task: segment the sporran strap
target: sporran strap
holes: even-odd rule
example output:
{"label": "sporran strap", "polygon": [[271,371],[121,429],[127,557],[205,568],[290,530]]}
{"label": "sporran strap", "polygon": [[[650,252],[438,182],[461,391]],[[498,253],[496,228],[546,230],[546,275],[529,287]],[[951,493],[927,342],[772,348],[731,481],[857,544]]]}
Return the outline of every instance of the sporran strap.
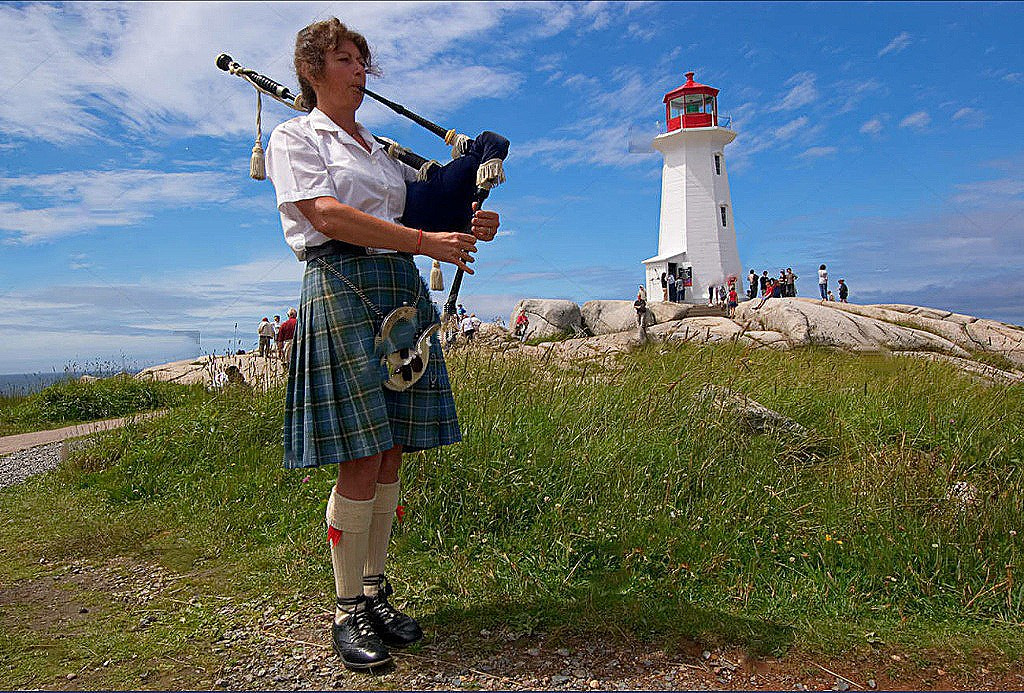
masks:
{"label": "sporran strap", "polygon": [[[315,261],[338,278],[348,287],[383,321],[385,317],[381,310],[350,280],[328,263],[322,258],[317,258]],[[422,294],[422,281],[420,281],[417,287],[417,294],[412,305],[417,306]]]}

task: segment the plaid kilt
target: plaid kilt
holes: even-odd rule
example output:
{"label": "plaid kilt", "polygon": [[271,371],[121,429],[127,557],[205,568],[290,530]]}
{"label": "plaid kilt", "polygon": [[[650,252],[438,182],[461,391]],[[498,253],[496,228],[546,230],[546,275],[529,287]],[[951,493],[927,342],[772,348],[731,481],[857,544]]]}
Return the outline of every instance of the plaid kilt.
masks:
{"label": "plaid kilt", "polygon": [[306,263],[297,326],[289,369],[284,422],[284,463],[287,468],[314,467],[373,455],[401,444],[406,451],[417,451],[461,441],[451,387],[437,334],[431,338],[429,366],[414,386],[400,393],[383,387],[379,355],[375,354],[374,340],[382,320],[355,292],[321,263],[328,264],[358,287],[385,316],[404,302],[413,305],[418,292],[417,317],[421,329],[440,320],[412,257],[396,253],[366,256],[329,255]]}

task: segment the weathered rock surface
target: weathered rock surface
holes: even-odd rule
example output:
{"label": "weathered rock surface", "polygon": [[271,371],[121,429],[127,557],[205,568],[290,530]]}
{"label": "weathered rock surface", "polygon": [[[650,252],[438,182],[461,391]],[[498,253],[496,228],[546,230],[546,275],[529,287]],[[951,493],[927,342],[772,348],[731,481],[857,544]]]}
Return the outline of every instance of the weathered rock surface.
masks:
{"label": "weathered rock surface", "polygon": [[[632,301],[620,300],[597,300],[584,303],[580,310],[583,327],[594,335],[600,335],[635,330],[637,326],[637,315]],[[648,304],[646,323],[648,327],[659,324],[684,318],[691,308],[688,304],[653,302]]]}
{"label": "weathered rock surface", "polygon": [[579,306],[571,301],[559,299],[523,299],[517,303],[511,314],[509,324],[514,325],[517,317],[521,311],[525,311],[529,321],[527,338],[533,338],[557,337],[567,334],[571,335],[582,329],[581,315]]}
{"label": "weathered rock surface", "polygon": [[[999,354],[1018,366],[1024,366],[1024,329],[995,321],[921,307],[900,305],[863,305],[828,302],[825,307],[868,317],[891,323],[900,323],[936,334],[950,341],[965,350]],[[799,299],[806,302],[816,303],[807,299]]]}
{"label": "weathered rock surface", "polygon": [[743,330],[741,326],[729,319],[724,317],[702,316],[674,321],[648,328],[647,332],[650,337],[667,341],[680,341],[696,343],[718,343],[730,341],[734,341]]}
{"label": "weathered rock surface", "polygon": [[977,376],[989,381],[1007,384],[1013,384],[1024,383],[1024,373],[1017,371],[1006,371],[987,364],[964,358],[932,352],[909,352],[896,352],[896,356],[904,356],[934,361],[950,363],[969,374]]}
{"label": "weathered rock surface", "polygon": [[762,405],[746,395],[728,388],[714,385],[705,385],[700,391],[699,396],[708,399],[720,410],[734,417],[746,433],[753,434],[780,432],[805,440],[809,434],[808,430],[796,421]]}
{"label": "weathered rock surface", "polygon": [[770,299],[757,311],[753,301],[745,302],[737,308],[736,321],[753,330],[767,330],[781,333],[793,344],[829,346],[854,351],[936,351],[969,358],[969,353],[948,339],[922,330],[889,323],[883,320],[833,308],[835,302],[830,305],[797,298]]}
{"label": "weathered rock surface", "polygon": [[199,384],[210,386],[215,375],[230,365],[237,365],[247,383],[256,387],[264,389],[275,383],[284,381],[287,375],[278,359],[260,357],[255,351],[240,355],[205,355],[196,359],[178,361],[151,367],[140,371],[135,377],[141,380],[153,380],[186,384]]}

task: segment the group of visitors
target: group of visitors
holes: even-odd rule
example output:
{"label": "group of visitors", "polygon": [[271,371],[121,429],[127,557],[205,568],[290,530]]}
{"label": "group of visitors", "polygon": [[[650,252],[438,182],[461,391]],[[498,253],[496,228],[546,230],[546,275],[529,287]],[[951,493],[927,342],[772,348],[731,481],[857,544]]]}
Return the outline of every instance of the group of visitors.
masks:
{"label": "group of visitors", "polygon": [[677,274],[667,272],[663,272],[661,276],[661,284],[663,291],[663,301],[668,302],[683,302],[685,299],[685,293],[686,287],[684,281],[684,273],[681,268]]}
{"label": "group of visitors", "polygon": [[[818,271],[821,301],[836,301],[835,294],[828,288],[828,274],[826,264],[821,264]],[[849,289],[843,278],[838,279],[839,302],[848,303]]]}
{"label": "group of visitors", "polygon": [[482,325],[482,321],[477,317],[475,313],[468,313],[463,304],[458,304],[457,309],[457,317],[459,330],[464,337],[466,342],[472,342],[476,335]]}
{"label": "group of visitors", "polygon": [[770,277],[768,271],[764,270],[759,277],[754,269],[749,270],[747,296],[748,300],[753,300],[759,295],[764,298],[779,297],[796,297],[797,293],[795,282],[798,277],[790,267],[780,271],[778,278]]}
{"label": "group of visitors", "polygon": [[[293,308],[289,308],[286,321],[282,322],[279,315],[274,315],[272,323],[267,317],[263,317],[257,328],[259,339],[259,346],[258,353],[260,357],[267,358],[276,357],[287,371],[289,367],[297,323],[297,311]],[[272,355],[271,348],[272,341],[274,345],[274,350]]]}
{"label": "group of visitors", "polygon": [[[795,282],[798,277],[790,268],[780,271],[778,278],[769,277],[766,269],[759,277],[754,269],[750,270],[747,278],[749,285],[747,296],[751,300],[757,297],[759,288],[762,299],[755,309],[761,308],[769,298],[796,297],[797,293]],[[822,263],[818,270],[818,282],[821,301],[836,301],[835,295],[830,291],[828,286],[829,280],[827,266]],[[848,302],[849,289],[844,279],[838,279],[839,302]]]}

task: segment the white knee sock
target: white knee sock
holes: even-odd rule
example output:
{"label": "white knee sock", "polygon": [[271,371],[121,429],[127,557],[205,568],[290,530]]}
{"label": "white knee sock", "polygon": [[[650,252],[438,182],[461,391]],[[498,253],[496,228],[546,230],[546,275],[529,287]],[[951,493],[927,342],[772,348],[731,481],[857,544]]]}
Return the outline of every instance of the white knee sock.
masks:
{"label": "white knee sock", "polygon": [[[371,523],[374,500],[352,500],[341,495],[333,488],[327,507],[326,518],[329,527],[328,532],[331,548],[331,556],[336,588],[336,593],[339,598],[352,598],[362,595],[362,575],[368,548],[369,528]],[[349,614],[336,606],[335,622],[339,623]]]}
{"label": "white knee sock", "polygon": [[[369,579],[384,573],[391,532],[400,495],[400,480],[390,484],[377,483],[371,524],[369,530],[369,546],[363,575]],[[379,581],[375,579],[363,582],[363,593],[367,596],[377,596]]]}

